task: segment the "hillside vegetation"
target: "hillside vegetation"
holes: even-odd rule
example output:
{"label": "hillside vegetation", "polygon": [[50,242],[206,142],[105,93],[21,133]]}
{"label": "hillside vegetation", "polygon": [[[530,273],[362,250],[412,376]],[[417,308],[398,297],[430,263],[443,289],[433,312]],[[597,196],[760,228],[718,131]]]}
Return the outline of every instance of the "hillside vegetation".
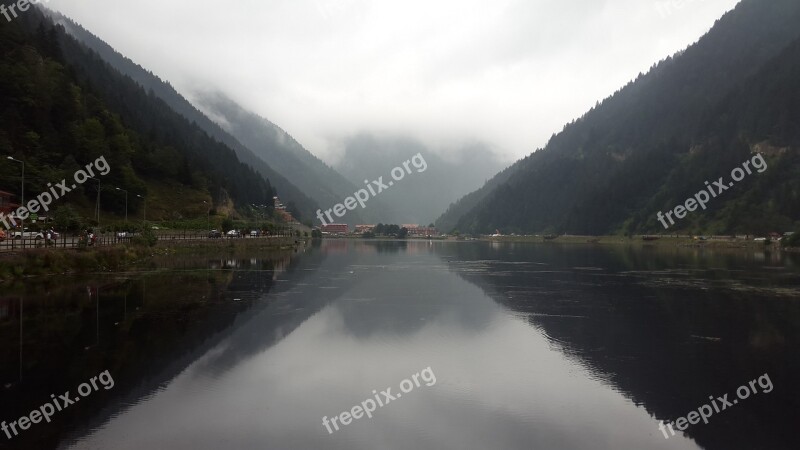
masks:
{"label": "hillside vegetation", "polygon": [[593,234],[666,232],[655,216],[660,211],[669,211],[705,187],[704,182],[726,177],[756,152],[763,152],[770,169],[748,177],[708,204],[708,210],[692,213],[669,230],[711,233],[762,233],[797,228],[800,217],[800,128],[799,73],[800,3],[795,0],[745,0],[716,23],[712,30],[691,47],[658,64],[554,136],[545,148],[529,155],[478,192],[446,212],[437,223],[466,232],[500,232]]}
{"label": "hillside vegetation", "polygon": [[[229,204],[240,207],[253,203],[271,204],[273,190],[268,180],[240,161],[231,149],[208,135],[130,79],[120,74],[46,18],[35,7],[10,24],[0,20],[0,153],[26,161],[25,188],[27,196],[44,191],[48,183],[72,178],[73,173],[87,163],[103,156],[112,169],[102,180],[101,209],[122,215],[126,196],[118,188],[127,190],[129,215],[138,214],[144,203],[137,195],[149,197],[151,183],[157,181],[160,187],[170,186],[175,197],[184,200],[170,214],[171,218],[196,214],[205,207],[186,203],[187,198],[206,198],[221,206]],[[60,201],[86,210],[95,204],[97,182],[88,182]],[[0,163],[0,189],[15,193],[19,192],[19,165]]]}

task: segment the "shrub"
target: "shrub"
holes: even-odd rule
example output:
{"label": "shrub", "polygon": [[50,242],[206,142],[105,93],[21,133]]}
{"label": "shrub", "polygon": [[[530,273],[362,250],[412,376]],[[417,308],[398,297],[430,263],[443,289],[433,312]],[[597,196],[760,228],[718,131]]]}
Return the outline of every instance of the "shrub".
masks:
{"label": "shrub", "polygon": [[142,232],[134,237],[131,241],[132,245],[151,247],[155,246],[158,240],[158,238],[152,230],[152,229],[145,228]]}
{"label": "shrub", "polygon": [[785,247],[800,247],[800,232],[795,232],[794,234],[788,237],[785,237],[782,241],[782,246]]}

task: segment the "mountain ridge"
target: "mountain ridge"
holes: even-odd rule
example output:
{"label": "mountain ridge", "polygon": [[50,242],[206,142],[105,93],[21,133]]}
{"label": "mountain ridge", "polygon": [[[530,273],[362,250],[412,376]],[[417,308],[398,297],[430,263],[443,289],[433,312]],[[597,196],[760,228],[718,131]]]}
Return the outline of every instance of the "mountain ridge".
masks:
{"label": "mountain ridge", "polygon": [[[680,201],[678,193],[662,194],[657,208],[650,203],[662,184],[682,170],[695,175],[703,169],[687,167],[686,154],[711,137],[703,135],[711,113],[731,92],[744,83],[800,36],[796,23],[800,22],[800,3],[789,0],[777,0],[767,3],[745,0],[715,23],[714,27],[693,45],[653,66],[647,74],[642,74],[552,137],[544,149],[535,152],[515,164],[508,179],[498,183],[466,212],[455,210],[441,216],[438,223],[452,223],[461,231],[487,233],[499,228],[502,232],[595,234],[660,232],[654,213]],[[718,214],[725,204],[742,195],[743,186],[726,198],[714,202],[710,212],[714,219],[689,221],[682,229],[723,233],[762,231],[768,224],[762,223],[750,231]],[[720,166],[713,171],[722,175],[745,159],[746,152],[717,148],[706,160]],[[778,221],[783,225],[798,219],[794,213]],[[686,189],[700,189],[687,183]]]}
{"label": "mountain ridge", "polygon": [[239,158],[271,181],[283,201],[287,204],[293,204],[303,218],[309,219],[320,206],[284,175],[271,166],[201,111],[175,89],[170,84],[123,55],[101,39],[71,19],[62,14],[45,8],[43,10],[53,21],[62,25],[69,34],[94,51],[106,62],[121,73],[126,75],[149,92],[165,101],[171,108],[191,122],[195,123],[212,137],[234,150]]}

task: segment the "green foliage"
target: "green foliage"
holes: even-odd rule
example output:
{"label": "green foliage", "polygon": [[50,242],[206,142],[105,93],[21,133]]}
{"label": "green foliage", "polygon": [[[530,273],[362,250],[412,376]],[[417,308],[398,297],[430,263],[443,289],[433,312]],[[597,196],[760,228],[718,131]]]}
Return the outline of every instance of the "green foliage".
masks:
{"label": "green foliage", "polygon": [[[216,197],[229,196],[237,206],[252,203],[270,204],[274,193],[269,183],[249,166],[242,164],[232,150],[211,137],[156,98],[151,96],[134,81],[116,72],[98,57],[43,16],[40,11],[32,8],[25,15],[25,19],[0,25],[0,137],[0,149],[26,162],[25,191],[31,193],[46,192],[48,182],[54,183],[62,179],[71,180],[75,171],[102,156],[106,158],[111,170],[106,175],[94,174],[102,180],[101,208],[120,217],[125,213],[125,195],[109,186],[128,190],[128,214],[139,214],[143,205],[137,195],[147,196],[147,180],[172,181],[197,190],[206,190]],[[89,211],[97,199],[97,183],[90,179],[64,199]],[[12,165],[2,164],[0,168],[0,190],[19,191],[19,170]],[[61,224],[66,229],[75,228],[74,214],[62,211]]]}
{"label": "green foliage", "polygon": [[158,238],[151,228],[144,228],[141,232],[137,233],[131,241],[133,245],[148,247],[153,247],[157,244]]}
{"label": "green foliage", "polygon": [[72,207],[68,205],[59,206],[54,210],[53,214],[54,228],[62,232],[67,231],[77,231],[85,228],[79,216]]}
{"label": "green foliage", "polygon": [[404,227],[400,229],[396,236],[400,239],[404,239],[407,238],[408,234],[408,229]]}
{"label": "green foliage", "polygon": [[233,229],[234,228],[234,224],[233,220],[229,217],[227,217],[222,220],[221,227],[223,232],[226,232]]}
{"label": "green foliage", "polygon": [[792,248],[800,248],[800,232],[796,231],[790,237],[785,237],[782,241],[782,246]]}
{"label": "green foliage", "polygon": [[378,223],[373,230],[373,236],[385,236],[394,237],[402,239],[406,238],[408,234],[408,230],[399,226],[395,224],[386,224]]}

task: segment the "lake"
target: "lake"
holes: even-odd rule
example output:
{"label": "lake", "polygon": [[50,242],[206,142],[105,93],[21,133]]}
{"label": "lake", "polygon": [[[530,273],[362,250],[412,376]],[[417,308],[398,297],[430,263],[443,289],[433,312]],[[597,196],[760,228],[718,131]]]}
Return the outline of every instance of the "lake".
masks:
{"label": "lake", "polygon": [[800,254],[649,246],[609,246],[480,242],[327,240],[293,253],[163,259],[144,271],[85,277],[48,277],[5,287],[0,300],[0,421],[13,422],[67,393],[77,400],[9,438],[0,431],[0,448],[123,449],[545,449],[800,449],[800,387]]}

